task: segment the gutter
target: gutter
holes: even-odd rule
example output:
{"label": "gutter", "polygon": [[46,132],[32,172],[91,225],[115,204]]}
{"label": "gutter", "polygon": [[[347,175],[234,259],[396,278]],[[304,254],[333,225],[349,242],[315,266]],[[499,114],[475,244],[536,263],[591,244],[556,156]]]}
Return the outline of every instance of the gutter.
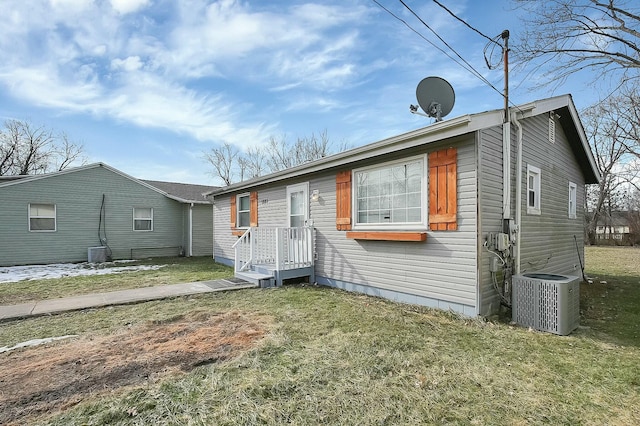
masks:
{"label": "gutter", "polygon": [[465,115],[454,119],[438,122],[429,126],[400,135],[389,138],[336,154],[308,163],[242,182],[237,183],[205,193],[206,196],[216,196],[228,193],[241,191],[252,187],[281,181],[287,179],[325,170],[329,168],[335,168],[377,156],[418,146],[442,141],[446,139],[466,134],[487,126],[483,118],[487,117],[491,120],[502,120],[502,110],[498,111],[493,111],[479,115],[477,120],[471,115]]}

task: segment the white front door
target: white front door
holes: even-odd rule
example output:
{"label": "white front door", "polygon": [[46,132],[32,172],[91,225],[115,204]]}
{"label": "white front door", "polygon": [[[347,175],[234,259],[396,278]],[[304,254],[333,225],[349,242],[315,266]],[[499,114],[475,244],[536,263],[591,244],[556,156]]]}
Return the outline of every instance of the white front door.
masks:
{"label": "white front door", "polygon": [[288,227],[301,227],[305,226],[309,218],[309,187],[308,183],[303,183],[290,186],[287,187],[288,213]]}
{"label": "white front door", "polygon": [[293,185],[287,187],[288,216],[288,227],[294,229],[287,229],[288,236],[286,244],[289,264],[298,266],[306,264],[310,261],[311,253],[310,249],[311,245],[311,240],[307,236],[308,231],[303,229],[298,229],[307,225],[309,217],[309,185],[307,181],[306,183]]}

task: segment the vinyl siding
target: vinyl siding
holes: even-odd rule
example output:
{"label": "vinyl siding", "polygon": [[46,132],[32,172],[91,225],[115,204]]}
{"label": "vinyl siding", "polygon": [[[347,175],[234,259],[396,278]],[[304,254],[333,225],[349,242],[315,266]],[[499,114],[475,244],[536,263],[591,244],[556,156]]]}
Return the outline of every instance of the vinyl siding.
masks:
{"label": "vinyl siding", "polygon": [[[105,221],[108,243],[115,259],[130,258],[133,250],[135,255],[158,255],[177,254],[177,248],[183,244],[183,209],[181,204],[131,180],[102,167],[95,167],[23,183],[0,187],[0,240],[0,265],[87,261],[87,248],[101,245],[98,236],[99,217],[103,193],[105,197],[106,216]],[[57,232],[29,232],[28,223],[28,203],[46,203],[57,204]],[[153,232],[133,231],[133,207],[153,207]]]}
{"label": "vinyl siding", "polygon": [[[427,242],[369,241],[346,239],[346,232],[336,230],[336,174],[338,170],[334,169],[269,188],[257,188],[259,199],[259,226],[284,226],[286,222],[286,185],[308,181],[310,193],[317,189],[320,195],[317,201],[310,201],[310,216],[316,228],[316,276],[405,293],[475,307],[477,274],[476,257],[476,154],[473,134],[444,144],[436,144],[352,165],[351,169],[405,157],[413,156],[452,146],[458,148],[458,231],[428,231]],[[226,237],[231,233],[219,232],[220,226],[229,230],[229,194],[215,199],[216,233],[216,256],[232,259],[233,253],[230,247],[237,237]]]}
{"label": "vinyl siding", "polygon": [[[523,186],[521,238],[521,272],[542,271],[554,273],[580,275],[578,255],[583,259],[584,199],[584,177],[560,124],[556,121],[556,143],[550,143],[548,139],[548,114],[538,116],[523,121],[524,140],[523,145],[523,171],[521,182]],[[526,164],[541,168],[541,215],[527,215],[526,202]],[[569,180],[577,185],[576,219],[568,219]],[[579,249],[576,251],[575,235]]]}
{"label": "vinyl siding", "polygon": [[[213,220],[212,205],[201,205],[195,204],[192,209],[192,213],[193,229],[192,234],[193,242],[192,244],[193,256],[211,256],[213,253]],[[189,208],[188,204],[186,207]]]}
{"label": "vinyl siding", "polygon": [[[520,227],[521,249],[521,273],[536,271],[579,275],[579,260],[573,235],[577,240],[582,260],[583,258],[584,177],[560,124],[556,123],[556,143],[550,143],[548,136],[548,113],[521,120],[523,128],[523,169],[519,184],[522,185],[522,222]],[[481,246],[488,232],[502,232],[502,199],[503,189],[502,166],[502,128],[497,126],[479,131],[479,211],[480,235],[478,248],[480,261],[480,315],[489,315],[497,312],[500,303],[498,294],[493,288],[489,266],[492,255]],[[526,173],[527,163],[541,169],[541,215],[527,215],[527,190]],[[568,219],[569,180],[577,185],[576,219]],[[511,129],[511,176],[516,176],[517,144],[517,132],[512,124]],[[511,214],[515,217],[517,183],[513,180],[511,187]]]}
{"label": "vinyl siding", "polygon": [[[458,231],[427,231],[427,241],[423,243],[390,241],[367,241],[346,239],[344,231],[335,230],[335,173],[310,181],[310,190],[319,189],[321,194],[318,202],[311,202],[311,214],[316,227],[316,244],[318,255],[315,275],[360,284],[472,306],[476,304],[476,220],[476,187],[475,154],[473,139],[470,135],[466,140],[452,145],[458,148]],[[443,148],[439,145],[420,152],[406,153],[413,155]]]}
{"label": "vinyl siding", "polygon": [[[500,304],[499,296],[493,286],[489,267],[491,259],[494,255],[490,254],[482,245],[489,232],[502,232],[503,228],[503,167],[502,126],[498,126],[481,130],[478,135],[479,165],[479,224],[480,228],[479,233],[478,249],[480,270],[479,279],[480,314],[486,316],[496,312],[499,308]],[[512,164],[515,169],[515,157],[513,157]]]}
{"label": "vinyl siding", "polygon": [[228,195],[214,199],[214,258],[219,258],[234,259],[234,251],[232,246],[238,238],[231,234],[230,223],[230,196]]}
{"label": "vinyl siding", "polygon": [[286,187],[282,186],[260,187],[257,189],[258,193],[258,222],[259,226],[272,227],[284,227],[288,226],[288,219],[286,193]]}

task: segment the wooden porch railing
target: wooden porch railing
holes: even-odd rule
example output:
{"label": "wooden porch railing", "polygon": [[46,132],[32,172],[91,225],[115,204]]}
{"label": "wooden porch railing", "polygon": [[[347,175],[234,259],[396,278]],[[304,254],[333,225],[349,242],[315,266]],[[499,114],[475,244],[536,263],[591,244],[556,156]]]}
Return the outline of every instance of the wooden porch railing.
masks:
{"label": "wooden porch railing", "polygon": [[249,271],[253,265],[272,265],[277,270],[297,269],[314,265],[314,229],[310,227],[281,228],[277,227],[251,227],[234,243],[233,247],[235,251],[235,272]]}

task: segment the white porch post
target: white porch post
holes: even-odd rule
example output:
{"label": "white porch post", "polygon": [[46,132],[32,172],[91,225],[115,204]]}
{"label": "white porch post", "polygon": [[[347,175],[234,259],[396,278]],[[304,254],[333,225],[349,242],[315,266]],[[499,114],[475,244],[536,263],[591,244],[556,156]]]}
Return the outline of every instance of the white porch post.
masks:
{"label": "white porch post", "polygon": [[283,242],[281,236],[281,232],[280,228],[276,228],[275,236],[276,254],[276,260],[275,258],[276,267],[278,270],[282,269],[282,265],[283,249],[282,244]]}

